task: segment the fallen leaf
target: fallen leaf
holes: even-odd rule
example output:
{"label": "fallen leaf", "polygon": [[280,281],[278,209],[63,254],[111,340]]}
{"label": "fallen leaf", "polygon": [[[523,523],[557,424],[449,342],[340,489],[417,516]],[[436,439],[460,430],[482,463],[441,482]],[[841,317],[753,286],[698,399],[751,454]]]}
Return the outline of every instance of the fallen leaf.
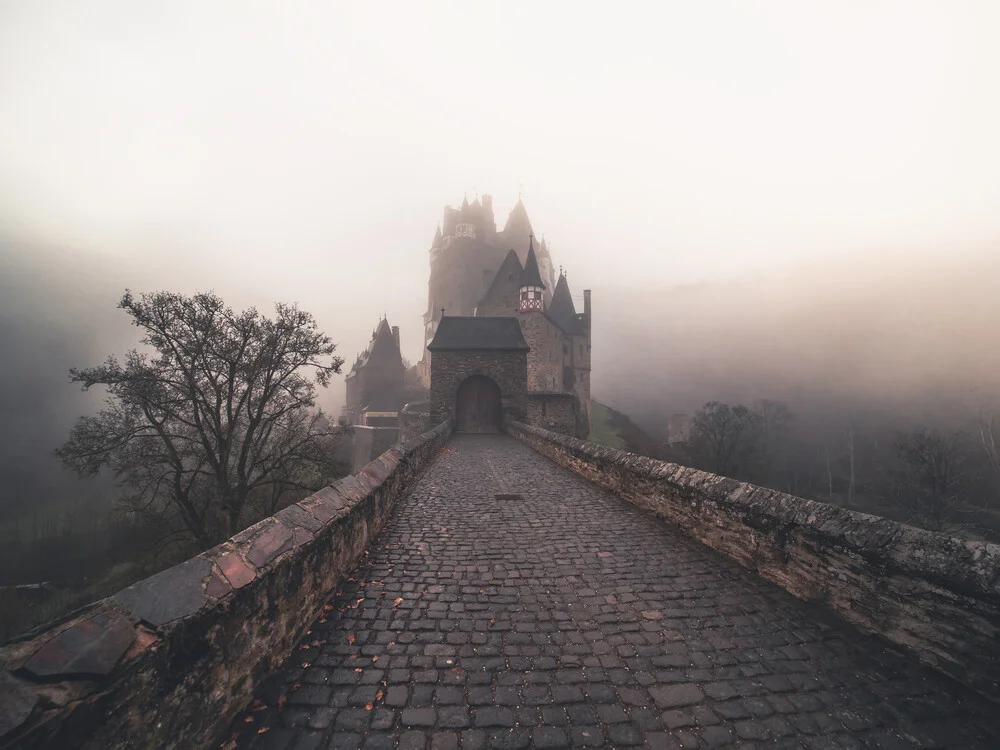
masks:
{"label": "fallen leaf", "polygon": [[300,668],[307,669],[311,666],[311,663],[309,662],[303,662]]}
{"label": "fallen leaf", "polygon": [[399,605],[400,604],[404,601],[402,597],[400,597],[395,599],[393,603],[394,607]]}
{"label": "fallen leaf", "polygon": [[375,662],[377,662],[378,661],[380,657],[377,655],[376,655],[372,657],[372,661]]}
{"label": "fallen leaf", "polygon": [[254,720],[252,716],[248,716],[243,719],[244,723],[252,723]]}
{"label": "fallen leaf", "polygon": [[263,734],[269,731],[269,727],[261,727],[257,732],[258,735]]}
{"label": "fallen leaf", "polygon": [[359,667],[360,668],[356,668],[353,670],[357,673],[359,673],[363,672],[363,669]]}
{"label": "fallen leaf", "polygon": [[377,699],[375,700],[380,700],[384,697],[384,692],[380,689],[376,694],[375,698]]}
{"label": "fallen leaf", "polygon": [[369,702],[364,707],[366,711],[370,711],[374,708],[373,703]]}
{"label": "fallen leaf", "polygon": [[280,696],[277,702],[277,707],[282,708],[287,702],[287,696],[281,695],[283,696]]}

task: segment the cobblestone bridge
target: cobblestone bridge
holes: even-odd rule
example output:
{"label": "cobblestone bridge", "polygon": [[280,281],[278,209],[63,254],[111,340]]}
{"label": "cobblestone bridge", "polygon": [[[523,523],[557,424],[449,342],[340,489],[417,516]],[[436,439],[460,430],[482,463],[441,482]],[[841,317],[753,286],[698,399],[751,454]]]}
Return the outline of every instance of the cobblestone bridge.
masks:
{"label": "cobblestone bridge", "polygon": [[1000,727],[994,708],[966,690],[846,625],[824,610],[801,601],[658,520],[558,467],[506,436],[456,436],[420,478],[399,514],[307,635],[282,674],[261,687],[251,708],[236,718],[229,747],[282,750],[317,748],[647,747],[773,746],[815,748],[1000,747]]}

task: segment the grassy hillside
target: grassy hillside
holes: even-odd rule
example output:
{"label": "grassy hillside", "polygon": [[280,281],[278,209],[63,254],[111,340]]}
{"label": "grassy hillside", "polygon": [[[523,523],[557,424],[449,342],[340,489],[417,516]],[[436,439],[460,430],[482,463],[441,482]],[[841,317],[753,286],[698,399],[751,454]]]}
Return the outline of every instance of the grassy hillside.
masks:
{"label": "grassy hillside", "polygon": [[642,455],[659,457],[659,445],[626,415],[593,399],[591,399],[591,430],[587,440],[603,445],[625,450]]}

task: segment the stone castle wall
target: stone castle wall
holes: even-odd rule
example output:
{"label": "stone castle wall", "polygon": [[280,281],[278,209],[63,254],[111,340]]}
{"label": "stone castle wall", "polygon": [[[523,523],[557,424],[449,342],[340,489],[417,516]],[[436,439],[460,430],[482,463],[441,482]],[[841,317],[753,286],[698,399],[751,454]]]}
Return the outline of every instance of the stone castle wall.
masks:
{"label": "stone castle wall", "polygon": [[517,314],[526,341],[532,351],[527,360],[528,378],[528,389],[535,391],[558,391],[563,389],[563,342],[565,338],[560,330],[540,312],[530,312]]}
{"label": "stone castle wall", "polygon": [[213,549],[140,582],[116,594],[0,646],[0,748],[116,750],[135,748],[190,750],[219,747],[234,716],[248,703],[256,686],[284,662],[338,584],[353,569],[414,482],[417,475],[449,438],[453,426],[448,422],[389,450],[356,473],[251,527]]}
{"label": "stone castle wall", "polygon": [[527,407],[526,400],[527,384],[525,380],[527,353],[523,351],[499,351],[477,350],[473,351],[435,351],[432,361],[430,405],[430,416],[432,424],[453,419],[458,389],[462,382],[472,375],[483,375],[493,380],[500,387],[502,412],[507,418],[524,419]]}
{"label": "stone castle wall", "polygon": [[968,542],[883,519],[609,448],[508,420],[506,430],[550,459],[663,519],[803,599],[821,602],[861,629],[880,636],[912,653],[916,658],[995,700],[1000,700],[1000,546],[982,542]]}
{"label": "stone castle wall", "polygon": [[579,416],[579,405],[575,395],[566,393],[529,393],[528,400],[527,423],[533,425],[565,435],[576,435]]}

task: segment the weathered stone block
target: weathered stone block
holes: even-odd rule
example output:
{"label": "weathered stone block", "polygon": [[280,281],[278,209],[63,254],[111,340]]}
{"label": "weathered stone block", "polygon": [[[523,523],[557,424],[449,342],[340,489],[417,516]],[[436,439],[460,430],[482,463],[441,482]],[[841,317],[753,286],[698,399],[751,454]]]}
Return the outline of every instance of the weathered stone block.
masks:
{"label": "weathered stone block", "polygon": [[247,563],[236,550],[222,554],[214,561],[234,589],[238,589],[252,582],[256,576],[256,570]]}
{"label": "weathered stone block", "polygon": [[38,701],[38,695],[28,684],[15,678],[6,671],[0,670],[0,739],[14,731],[26,722]]}
{"label": "weathered stone block", "polygon": [[45,678],[66,675],[83,675],[108,676],[136,638],[135,628],[127,619],[108,610],[95,613],[92,617],[79,621],[50,640],[24,665],[23,669],[34,676]]}
{"label": "weathered stone block", "polygon": [[201,584],[211,571],[211,562],[203,557],[195,557],[130,586],[111,598],[129,612],[153,626],[158,627],[194,613],[205,605],[208,598]]}
{"label": "weathered stone block", "polygon": [[293,539],[292,530],[275,519],[253,542],[251,547],[246,556],[248,561],[259,569],[263,567],[293,546]]}

